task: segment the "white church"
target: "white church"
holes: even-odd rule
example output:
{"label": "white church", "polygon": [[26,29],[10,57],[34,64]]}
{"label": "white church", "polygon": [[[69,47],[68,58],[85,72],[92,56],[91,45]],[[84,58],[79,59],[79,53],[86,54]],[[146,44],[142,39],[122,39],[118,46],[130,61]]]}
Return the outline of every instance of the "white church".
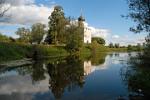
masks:
{"label": "white church", "polygon": [[[92,41],[92,37],[103,37],[104,38],[106,34],[104,33],[106,33],[105,30],[100,29],[96,29],[93,27],[88,26],[88,25],[85,21],[84,17],[82,15],[81,13],[81,15],[78,19],[78,20],[71,22],[72,24],[79,25],[79,22],[81,22],[84,28],[84,33],[83,37],[84,41],[82,41],[86,44],[90,44]],[[44,42],[45,39],[47,35],[48,34],[44,35],[42,41],[40,42]],[[94,36],[97,35],[99,36]]]}
{"label": "white church", "polygon": [[84,27],[84,43],[91,43],[92,39],[92,30],[89,28],[85,26]]}
{"label": "white church", "polygon": [[82,12],[81,15],[78,19],[78,23],[81,23],[79,24],[78,24],[79,26],[82,22],[83,24],[82,25],[84,28],[84,38],[83,36],[84,40],[85,45],[86,44],[90,44],[92,41],[92,37],[97,37],[106,38],[107,34],[108,34],[108,30],[104,29],[97,29],[88,25],[85,21],[84,17],[82,16]]}
{"label": "white church", "polygon": [[78,23],[79,22],[83,23],[84,27],[83,25],[84,29],[84,43],[90,44],[92,41],[92,30],[88,27],[89,26],[84,23],[85,20],[83,16],[82,17],[82,13],[81,15],[78,19]]}

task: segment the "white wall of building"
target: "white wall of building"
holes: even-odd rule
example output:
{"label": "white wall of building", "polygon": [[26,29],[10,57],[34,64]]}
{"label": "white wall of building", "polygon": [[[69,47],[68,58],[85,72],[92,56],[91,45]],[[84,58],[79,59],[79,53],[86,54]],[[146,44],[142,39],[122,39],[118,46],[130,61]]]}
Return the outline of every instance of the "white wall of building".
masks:
{"label": "white wall of building", "polygon": [[92,38],[92,34],[90,33],[92,33],[90,28],[86,27],[84,27],[84,43],[91,43],[92,39],[91,41]]}

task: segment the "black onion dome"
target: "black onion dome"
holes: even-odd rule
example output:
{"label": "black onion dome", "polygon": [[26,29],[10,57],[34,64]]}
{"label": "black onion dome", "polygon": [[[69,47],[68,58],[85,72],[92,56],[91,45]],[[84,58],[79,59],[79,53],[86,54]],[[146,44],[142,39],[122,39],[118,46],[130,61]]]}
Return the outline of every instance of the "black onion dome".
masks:
{"label": "black onion dome", "polygon": [[85,18],[82,16],[81,15],[78,19],[78,21],[85,21]]}

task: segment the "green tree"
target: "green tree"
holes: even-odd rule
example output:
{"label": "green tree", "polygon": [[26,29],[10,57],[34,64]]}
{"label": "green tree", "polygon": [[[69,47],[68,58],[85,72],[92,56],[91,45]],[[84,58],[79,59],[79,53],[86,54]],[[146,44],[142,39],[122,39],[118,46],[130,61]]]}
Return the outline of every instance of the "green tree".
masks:
{"label": "green tree", "polygon": [[141,57],[142,59],[145,64],[148,63],[146,64],[150,65],[149,61],[150,59],[150,0],[126,0],[128,1],[129,11],[130,11],[128,16],[132,19],[137,23],[137,26],[136,27],[132,27],[130,30],[136,33],[143,31],[148,33],[148,36],[146,38],[146,48],[145,46],[144,51],[142,55],[140,55],[140,59]]}
{"label": "green tree", "polygon": [[132,27],[131,30],[132,31],[136,32],[137,33],[143,31],[145,31],[150,32],[150,0],[127,0],[128,2],[130,12],[128,16],[129,17],[133,19],[135,23],[136,21],[137,25],[136,27]]}
{"label": "green tree", "polygon": [[105,40],[103,38],[99,37],[93,37],[92,39],[92,43],[93,41],[97,41],[98,45],[99,44],[105,45]]}
{"label": "green tree", "polygon": [[109,48],[113,48],[114,47],[113,43],[110,43],[109,46]]}
{"label": "green tree", "polygon": [[130,45],[129,44],[127,48],[129,51],[133,49],[134,48]]}
{"label": "green tree", "polygon": [[50,19],[49,24],[49,28],[48,35],[49,33],[48,37],[49,41],[51,41],[55,44],[64,42],[65,38],[64,40],[65,35],[64,37],[65,33],[65,27],[67,23],[66,19],[64,15],[63,8],[60,6],[56,6],[55,5],[54,10],[51,14],[51,16],[49,16],[49,21]]}
{"label": "green tree", "polygon": [[67,29],[67,38],[66,47],[67,51],[71,53],[71,54],[76,53],[80,51],[82,47],[83,41],[82,42],[83,38],[81,34],[81,31],[83,30],[79,29],[81,28],[75,25],[71,24],[70,25]]}
{"label": "green tree", "polygon": [[37,23],[32,25],[31,36],[31,42],[35,42],[39,44],[40,44],[40,43],[42,40],[45,33],[46,33],[45,28],[46,26],[45,25],[40,23]]}
{"label": "green tree", "polygon": [[18,28],[18,30],[16,32],[17,35],[19,35],[19,40],[25,42],[29,42],[31,33],[30,31],[31,30],[23,27],[22,28]]}
{"label": "green tree", "polygon": [[142,49],[142,47],[140,43],[138,43],[137,46],[136,46],[138,51],[141,51]]}
{"label": "green tree", "polygon": [[120,46],[119,43],[115,43],[114,47],[117,48],[121,47]]}
{"label": "green tree", "polygon": [[8,36],[7,38],[7,36],[0,33],[0,42],[9,42],[10,40]]}

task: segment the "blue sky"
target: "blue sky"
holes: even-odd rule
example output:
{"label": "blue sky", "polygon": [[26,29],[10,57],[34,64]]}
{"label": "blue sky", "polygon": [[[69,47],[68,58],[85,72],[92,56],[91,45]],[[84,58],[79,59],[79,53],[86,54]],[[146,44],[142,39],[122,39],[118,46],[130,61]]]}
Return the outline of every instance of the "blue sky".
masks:
{"label": "blue sky", "polygon": [[[145,34],[135,34],[129,31],[130,26],[133,26],[134,24],[130,19],[126,20],[126,19],[121,17],[121,15],[126,15],[128,12],[128,7],[126,1],[127,0],[19,0],[20,3],[17,4],[19,10],[20,5],[22,6],[29,7],[26,9],[36,9],[31,11],[31,13],[27,11],[20,11],[20,13],[21,15],[21,12],[28,13],[24,15],[28,17],[17,17],[15,21],[13,19],[13,23],[8,25],[5,23],[1,23],[0,26],[0,32],[2,32],[4,34],[11,36],[16,36],[14,33],[18,27],[22,26],[22,24],[26,27],[30,27],[31,24],[42,20],[40,20],[45,18],[45,21],[44,19],[43,22],[47,22],[48,20],[46,19],[47,17],[51,12],[53,10],[51,10],[54,5],[61,5],[64,9],[65,15],[77,18],[81,13],[81,8],[82,10],[83,16],[84,16],[88,25],[93,27],[97,29],[104,29],[109,30],[109,34],[107,37],[107,41],[110,42],[119,42],[123,44],[135,44],[144,40]],[[43,14],[42,12],[44,12],[44,14],[42,17],[36,13],[38,13],[37,10]],[[26,4],[25,2],[29,3],[30,5],[25,6]],[[13,11],[16,13],[14,9],[10,12],[13,13]],[[16,16],[20,16],[19,14],[17,15],[13,15]],[[30,7],[28,6],[33,6],[34,4],[34,7]],[[27,20],[25,21],[21,21],[25,19]],[[37,18],[32,18],[32,17],[36,17]],[[49,14],[45,14],[46,12]],[[15,0],[16,2],[18,1],[16,0]],[[20,2],[20,1],[24,1],[22,2]],[[28,23],[31,22],[33,23]]]}

